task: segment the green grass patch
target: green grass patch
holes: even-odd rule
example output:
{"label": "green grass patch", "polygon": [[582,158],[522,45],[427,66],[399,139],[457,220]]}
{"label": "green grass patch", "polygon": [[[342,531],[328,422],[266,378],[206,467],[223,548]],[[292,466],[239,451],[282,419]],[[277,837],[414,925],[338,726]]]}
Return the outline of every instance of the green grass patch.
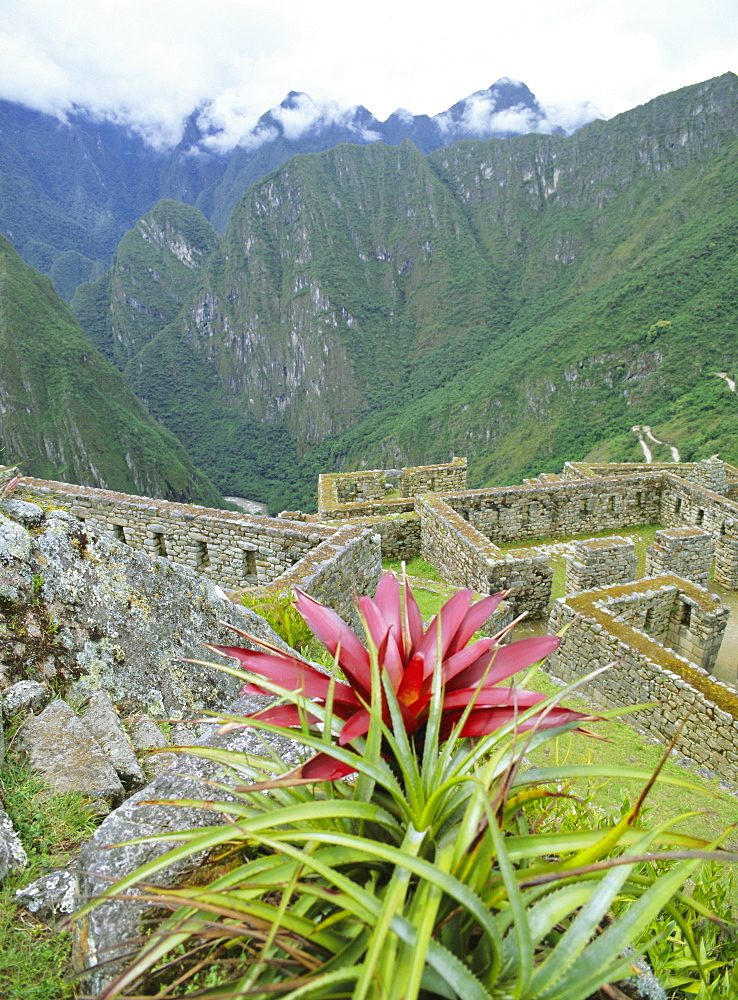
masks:
{"label": "green grass patch", "polygon": [[[443,582],[441,577],[436,568],[419,556],[416,556],[409,560],[405,560],[406,571],[409,576],[413,576],[432,581]],[[402,572],[402,561],[398,559],[387,559],[382,562],[384,571],[394,571],[399,578]]]}
{"label": "green grass patch", "polygon": [[[590,764],[603,765],[612,771],[614,777],[574,782],[571,791],[585,799],[596,790],[596,803],[604,809],[617,810],[626,796],[634,802],[645,783],[616,777],[617,768],[638,767],[651,774],[655,770],[665,751],[664,745],[638,733],[633,727],[617,719],[593,724],[587,727],[605,740],[596,740],[577,733],[568,734],[551,741],[529,755],[532,761],[541,766]],[[688,779],[700,788],[699,792],[657,782],[647,798],[646,806],[653,824],[663,817],[698,812],[676,825],[675,829],[711,840],[715,839],[728,827],[736,823],[738,804],[736,796],[720,788],[721,778],[706,779],[697,774],[694,768],[679,766],[677,757],[671,755],[664,768],[664,774]],[[549,695],[559,688],[541,668],[525,684],[529,688]],[[583,711],[596,712],[599,706],[585,698],[570,697],[563,700],[567,706]],[[738,849],[738,830],[734,830],[723,846],[734,850]]]}
{"label": "green grass patch", "polygon": [[94,831],[97,821],[84,797],[76,792],[50,796],[43,781],[13,760],[6,760],[2,773],[5,808],[17,831],[28,856],[28,867],[7,877],[0,888],[0,996],[5,1000],[70,1000],[76,995],[69,977],[70,935],[59,931],[13,904],[14,893],[39,877],[65,864],[73,853]]}

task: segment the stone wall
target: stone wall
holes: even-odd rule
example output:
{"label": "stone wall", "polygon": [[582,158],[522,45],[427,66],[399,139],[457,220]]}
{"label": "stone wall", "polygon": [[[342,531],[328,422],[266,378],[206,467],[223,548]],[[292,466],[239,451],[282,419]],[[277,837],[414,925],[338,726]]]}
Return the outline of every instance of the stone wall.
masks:
{"label": "stone wall", "polygon": [[532,619],[545,616],[550,598],[553,575],[545,555],[534,549],[518,550],[504,553],[439,497],[426,495],[416,498],[416,506],[421,522],[421,555],[437,569],[444,580],[456,586],[470,588],[484,594],[510,590],[509,600],[516,614],[526,610]]}
{"label": "stone wall", "polygon": [[[648,707],[622,718],[640,729],[644,729],[666,744],[670,742],[687,715],[687,722],[675,744],[682,753],[720,773],[731,781],[738,781],[738,693],[684,657],[660,645],[656,640],[624,619],[647,613],[650,600],[656,615],[659,604],[689,599],[699,606],[705,619],[715,613],[714,628],[719,628],[719,603],[702,589],[671,575],[556,600],[551,614],[549,633],[556,634],[566,627],[560,648],[546,660],[546,670],[570,683],[600,667],[609,668],[585,685],[585,692],[607,707],[621,707],[648,702]],[[640,593],[642,602],[629,603],[618,599]],[[667,596],[658,594],[665,587]]]}
{"label": "stone wall", "polygon": [[[413,508],[412,498],[419,492],[440,492],[452,489],[465,489],[467,464],[465,458],[454,458],[451,464],[443,465],[405,468],[400,470],[372,470],[349,473],[321,474],[318,481],[318,515],[327,520],[335,520],[347,518],[366,518],[412,512]],[[391,491],[390,478],[398,481],[398,496],[387,496]]]}
{"label": "stone wall", "polygon": [[554,538],[648,524],[659,523],[663,477],[657,474],[645,474],[640,476],[582,480],[468,491],[462,493],[441,495],[444,501],[489,539],[498,545],[550,537]]}
{"label": "stone wall", "polygon": [[372,471],[335,476],[336,498],[339,503],[372,501],[386,498],[387,484],[382,471],[372,469]]}
{"label": "stone wall", "polygon": [[633,540],[615,536],[606,538],[596,538],[577,541],[574,548],[574,555],[566,559],[565,593],[573,593],[613,584],[626,583],[635,579],[637,564]]}
{"label": "stone wall", "polygon": [[714,551],[713,539],[709,532],[694,526],[684,528],[663,529],[657,532],[654,544],[647,549],[644,576],[658,576],[667,572],[699,584],[705,584],[708,578]]}
{"label": "stone wall", "polygon": [[[370,529],[355,525],[346,525],[336,531],[300,561],[267,586],[246,591],[250,597],[267,597],[290,592],[296,586],[333,609],[355,628],[359,623],[355,600],[356,595],[374,595],[381,572],[381,547],[379,535]],[[239,600],[240,594],[231,594],[233,600]]]}
{"label": "stone wall", "polygon": [[226,588],[263,585],[277,578],[323,541],[332,536],[334,530],[325,526],[211,509],[85,487],[25,478],[20,482],[30,495],[56,499],[93,530],[113,536],[135,548],[192,568]]}
{"label": "stone wall", "polygon": [[355,523],[370,528],[380,536],[381,544],[382,558],[394,560],[410,560],[421,552],[421,526],[420,517],[413,513],[406,516],[397,515],[393,516],[361,519]]}
{"label": "stone wall", "polygon": [[406,468],[402,470],[399,478],[398,491],[401,497],[412,497],[418,494],[430,492],[434,493],[453,492],[466,489],[467,459],[454,457],[450,464]]}
{"label": "stone wall", "polygon": [[738,503],[731,499],[675,476],[664,476],[664,485],[662,497],[662,512],[660,521],[667,529],[689,526],[698,527],[711,534],[715,545],[715,581],[728,589],[738,590]]}

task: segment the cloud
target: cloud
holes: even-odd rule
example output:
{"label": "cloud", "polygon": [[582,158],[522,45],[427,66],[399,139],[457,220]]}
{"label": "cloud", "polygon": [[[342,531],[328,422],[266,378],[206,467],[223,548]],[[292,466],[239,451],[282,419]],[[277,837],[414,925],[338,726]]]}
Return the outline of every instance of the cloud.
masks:
{"label": "cloud", "polygon": [[306,134],[336,126],[347,128],[355,134],[360,141],[367,143],[377,141],[382,137],[365,123],[356,106],[346,107],[335,101],[316,101],[309,94],[293,92],[262,117],[267,121],[254,121],[253,115],[233,93],[226,93],[202,109],[198,117],[198,122],[202,130],[210,133],[202,144],[208,149],[216,151],[227,151],[237,146],[252,150],[282,134],[289,141],[296,141]]}
{"label": "cloud", "polygon": [[[511,84],[522,78],[544,103],[566,113],[566,131],[574,128],[589,100],[610,116],[672,89],[715,76],[735,67],[736,10],[723,0],[653,0],[645,6],[641,0],[557,0],[528,0],[523,27],[518,9],[481,0],[460,0],[453,18],[418,16],[417,5],[375,0],[371,10],[340,0],[247,0],[2,0],[0,31],[0,97],[59,115],[77,105],[126,123],[160,145],[177,141],[184,120],[196,107],[215,130],[207,142],[216,149],[240,142],[257,146],[269,133],[258,127],[259,117],[292,89],[310,92],[314,102],[291,111],[281,126],[294,135],[328,121],[351,120],[350,110],[361,102],[382,120],[399,104],[418,114],[435,115],[507,70]],[[467,135],[478,134],[484,122],[517,128],[525,124],[525,111],[496,120],[494,108],[472,100],[463,113]],[[371,137],[371,123],[363,122],[364,135]]]}
{"label": "cloud", "polygon": [[590,122],[599,119],[608,118],[595,105],[587,101],[577,103],[558,105],[548,105],[544,106],[545,121],[551,125],[550,132],[557,125],[569,135]]}

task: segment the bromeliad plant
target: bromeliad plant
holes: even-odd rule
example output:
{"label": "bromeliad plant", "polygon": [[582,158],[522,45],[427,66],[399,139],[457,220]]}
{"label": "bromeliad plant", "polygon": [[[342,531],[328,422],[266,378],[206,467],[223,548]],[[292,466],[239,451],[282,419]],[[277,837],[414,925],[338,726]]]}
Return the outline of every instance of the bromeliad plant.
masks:
{"label": "bromeliad plant", "polygon": [[[343,681],[273,647],[257,651],[211,646],[240,662],[248,690],[278,694],[281,703],[243,718],[220,717],[226,727],[252,726],[268,734],[293,737],[312,757],[291,771],[274,750],[267,758],[202,746],[194,752],[219,764],[233,776],[216,803],[211,786],[199,806],[223,813],[222,825],[157,838],[181,843],[110,889],[118,894],[143,885],[169,864],[209,852],[232,858],[232,869],[203,885],[157,890],[148,885],[144,897],[170,910],[131,965],[98,998],[140,995],[146,981],[160,998],[184,995],[325,1000],[584,1000],[629,973],[632,959],[627,950],[671,900],[700,861],[683,851],[702,845],[693,838],[670,833],[670,821],[650,831],[636,829],[641,800],[619,818],[564,831],[540,826],[541,804],[559,796],[560,771],[521,767],[523,754],[591,719],[508,683],[512,673],[554,648],[556,639],[526,640],[501,648],[494,639],[469,640],[499,602],[499,595],[472,606],[470,593],[456,594],[424,633],[410,589],[384,577],[374,600],[361,599],[367,646],[334,613],[301,594],[297,605],[344,672]],[[647,865],[655,853],[673,866],[657,873]],[[614,905],[628,903],[621,917],[611,919]]]}
{"label": "bromeliad plant", "polygon": [[[436,684],[440,710],[439,740],[444,743],[454,731],[457,738],[484,736],[517,719],[519,731],[552,728],[585,718],[581,713],[558,708],[521,719],[522,713],[546,700],[544,696],[503,682],[541,660],[556,649],[561,641],[555,636],[534,637],[500,646],[507,629],[493,637],[485,637],[469,644],[478,629],[492,616],[505,596],[504,592],[482,599],[472,606],[472,591],[460,590],[446,602],[425,632],[418,605],[405,578],[402,597],[396,575],[386,572],[379,582],[375,598],[359,597],[358,606],[369,641],[368,649],[336,612],[296,589],[296,602],[299,613],[342,670],[347,682],[337,681],[310,664],[252,636],[241,633],[261,650],[215,645],[206,648],[237,660],[248,673],[262,678],[299,697],[290,704],[274,706],[245,717],[250,720],[301,728],[305,722],[320,722],[313,705],[325,708],[330,698],[333,720],[343,720],[338,737],[339,746],[349,745],[366,736],[370,726],[374,698],[385,726],[394,727],[389,698],[399,713],[398,724],[409,739],[408,750],[414,757],[421,753],[431,712],[430,705]],[[324,749],[283,779],[293,781],[337,780],[358,770],[353,762],[338,760]],[[243,693],[266,694],[272,690],[256,680],[246,685]],[[373,677],[371,649],[375,652],[377,677]]]}

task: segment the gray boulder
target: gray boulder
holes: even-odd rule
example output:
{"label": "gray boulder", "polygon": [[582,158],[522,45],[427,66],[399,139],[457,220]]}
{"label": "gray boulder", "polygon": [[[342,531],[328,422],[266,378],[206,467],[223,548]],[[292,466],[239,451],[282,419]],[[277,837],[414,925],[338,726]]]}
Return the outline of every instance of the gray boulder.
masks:
{"label": "gray boulder", "polygon": [[31,537],[28,531],[19,523],[0,513],[0,598],[10,602],[23,602],[33,597],[34,575],[31,559]]}
{"label": "gray boulder", "polygon": [[78,905],[77,890],[77,879],[74,871],[60,870],[43,876],[14,893],[14,902],[45,921],[58,916],[70,915]]}
{"label": "gray boulder", "polygon": [[0,882],[10,873],[26,866],[27,858],[25,851],[10,819],[4,809],[0,805]]}
{"label": "gray boulder", "polygon": [[15,716],[24,715],[30,712],[37,713],[41,712],[52,699],[53,695],[48,686],[36,681],[20,681],[4,690],[0,699],[5,717],[11,719]]}
{"label": "gray boulder", "polygon": [[129,790],[138,788],[146,784],[146,778],[134,752],[133,748],[120,723],[117,715],[106,692],[101,690],[93,694],[87,707],[79,719],[95,739],[112,765],[125,788]]}
{"label": "gray boulder", "polygon": [[[163,840],[146,843],[126,843],[137,838],[211,826],[223,821],[217,810],[175,805],[177,799],[213,799],[212,781],[229,782],[233,779],[215,762],[187,754],[177,756],[174,764],[107,817],[80,854],[75,865],[79,873],[80,900],[98,896],[114,882],[170,850],[176,842]],[[96,996],[121,970],[122,964],[113,960],[129,952],[132,944],[139,936],[141,915],[145,907],[126,899],[113,899],[100,905],[75,923],[75,945],[73,959],[82,990]],[[201,745],[239,750],[246,753],[263,754],[263,743],[257,731],[246,729],[219,735],[216,729],[198,741]],[[156,873],[151,881],[160,886],[172,885],[194,863],[191,858]],[[270,743],[284,760],[295,765],[300,761],[298,746],[291,741],[270,737]],[[230,714],[241,714],[266,704],[266,699],[259,700],[242,698],[228,710]]]}
{"label": "gray boulder", "polygon": [[16,733],[15,746],[20,754],[27,759],[29,767],[44,777],[51,793],[58,794],[71,791],[77,791],[90,798],[98,809],[106,812],[124,799],[124,788],[112,765],[96,740],[68,704],[61,700],[53,701],[39,716],[31,716]]}

